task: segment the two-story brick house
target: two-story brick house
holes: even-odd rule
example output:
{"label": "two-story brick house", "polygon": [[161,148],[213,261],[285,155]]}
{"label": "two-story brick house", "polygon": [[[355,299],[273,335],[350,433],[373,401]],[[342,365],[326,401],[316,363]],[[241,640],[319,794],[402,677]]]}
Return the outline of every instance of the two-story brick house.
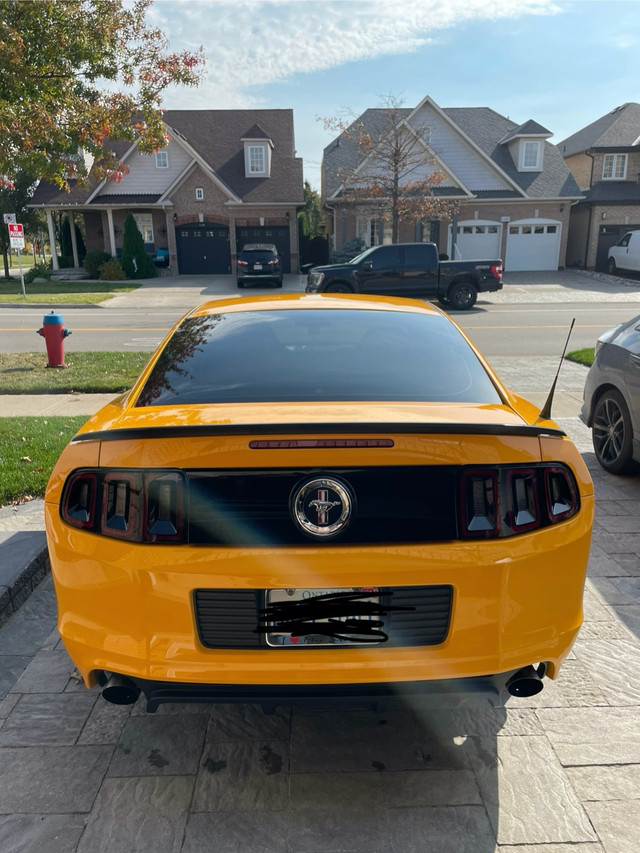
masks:
{"label": "two-story brick house", "polygon": [[585,197],[571,211],[567,252],[567,265],[601,269],[606,269],[608,249],[627,231],[640,227],[640,104],[626,102],[559,143],[558,148]]}
{"label": "two-story brick house", "polygon": [[[278,245],[286,273],[299,270],[297,210],[303,203],[302,158],[296,158],[292,110],[170,110],[163,115],[169,139],[165,148],[151,155],[141,153],[135,145],[114,144],[114,151],[128,170],[117,180],[94,181],[85,189],[70,180],[70,193],[42,181],[30,204],[47,212],[51,245],[55,245],[52,211],[63,212],[72,219],[83,216],[87,250],[102,250],[116,256],[122,245],[123,222],[128,212],[134,215],[148,252],[155,255],[158,249],[168,250],[171,268],[181,274],[232,273],[238,250],[248,242],[268,242]],[[77,249],[74,244],[74,264],[78,265]]]}
{"label": "two-story brick house", "polygon": [[[564,266],[570,207],[582,194],[556,147],[549,142],[551,132],[532,119],[520,125],[488,108],[441,108],[427,95],[416,108],[398,111],[408,130],[418,127],[425,138],[433,168],[447,176],[433,192],[459,201],[458,213],[453,221],[401,222],[400,241],[431,240],[437,243],[441,252],[458,259],[477,258],[503,258],[506,270],[553,270]],[[330,213],[328,228],[334,247],[339,248],[354,238],[360,238],[367,245],[391,241],[390,225],[377,215],[375,203],[349,201],[342,175],[355,173],[362,160],[362,152],[347,132],[335,139],[323,151],[323,197]],[[385,121],[384,109],[367,109],[353,124],[372,139],[378,138]]]}

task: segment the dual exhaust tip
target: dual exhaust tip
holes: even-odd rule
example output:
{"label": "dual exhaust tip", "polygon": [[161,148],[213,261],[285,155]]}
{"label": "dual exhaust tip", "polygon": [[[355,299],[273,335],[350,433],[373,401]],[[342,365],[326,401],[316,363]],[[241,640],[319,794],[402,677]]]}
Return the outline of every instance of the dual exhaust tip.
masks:
{"label": "dual exhaust tip", "polygon": [[[537,669],[532,666],[528,666],[515,673],[507,682],[505,686],[511,696],[523,698],[534,696],[541,692],[543,688],[543,678],[546,668],[545,664],[540,664]],[[102,690],[102,695],[105,700],[116,705],[130,705],[136,702],[140,694],[141,690],[134,682],[127,678],[116,674],[112,674]]]}

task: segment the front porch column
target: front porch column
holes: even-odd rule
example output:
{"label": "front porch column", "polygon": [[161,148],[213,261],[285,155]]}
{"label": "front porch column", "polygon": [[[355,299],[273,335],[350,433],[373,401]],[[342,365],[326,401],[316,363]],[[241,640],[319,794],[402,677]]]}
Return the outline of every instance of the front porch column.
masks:
{"label": "front porch column", "polygon": [[72,248],[72,254],[73,258],[74,268],[78,268],[80,266],[78,253],[74,219],[72,213],[68,211],[67,215],[67,219],[69,223]]}
{"label": "front porch column", "polygon": [[59,270],[59,266],[58,261],[54,227],[52,214],[50,209],[46,209],[46,214],[48,231],[52,260],[52,270]]}
{"label": "front porch column", "polygon": [[109,238],[110,252],[112,257],[116,257],[115,236],[114,223],[113,218],[113,214],[111,209],[107,207],[108,230],[109,234]]}

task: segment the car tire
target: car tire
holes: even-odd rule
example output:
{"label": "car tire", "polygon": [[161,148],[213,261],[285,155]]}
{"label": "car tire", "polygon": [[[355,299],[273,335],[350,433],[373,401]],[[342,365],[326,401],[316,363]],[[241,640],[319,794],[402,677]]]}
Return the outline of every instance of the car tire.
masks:
{"label": "car tire", "polygon": [[617,273],[617,266],[615,261],[614,258],[609,258],[608,261],[608,270],[609,274],[614,275],[618,274]]}
{"label": "car tire", "polygon": [[341,282],[337,282],[327,286],[325,289],[325,292],[330,293],[351,293],[354,291],[345,283]]}
{"label": "car tire", "polygon": [[466,281],[462,281],[452,285],[449,289],[447,296],[449,307],[459,310],[468,310],[475,304],[477,297],[477,291],[475,287],[471,282]]}
{"label": "car tire", "polygon": [[633,430],[628,408],[622,395],[616,389],[610,389],[600,396],[594,408],[592,424],[592,439],[596,457],[600,465],[606,470],[614,474],[626,474],[634,470],[636,466],[633,460]]}
{"label": "car tire", "polygon": [[276,280],[273,284],[274,287],[277,288],[282,288],[283,284],[283,282],[281,278],[280,280]]}
{"label": "car tire", "polygon": [[237,287],[241,289],[244,288],[244,282],[243,282],[239,280],[237,282]]}

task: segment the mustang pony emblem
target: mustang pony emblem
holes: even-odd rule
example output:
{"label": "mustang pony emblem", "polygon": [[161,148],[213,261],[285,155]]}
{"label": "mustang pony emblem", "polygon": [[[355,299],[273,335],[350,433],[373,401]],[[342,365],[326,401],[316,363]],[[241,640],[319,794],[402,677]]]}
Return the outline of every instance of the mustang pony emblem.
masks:
{"label": "mustang pony emblem", "polygon": [[318,517],[318,524],[328,524],[328,511],[332,508],[341,504],[341,501],[332,501],[328,500],[328,491],[325,489],[319,489],[317,498],[309,502],[309,506],[313,507],[317,511]]}
{"label": "mustang pony emblem", "polygon": [[351,521],[355,507],[355,500],[348,485],[334,477],[316,477],[296,485],[291,495],[290,502],[290,512],[295,523],[302,532],[311,537],[327,539],[344,532]]}

